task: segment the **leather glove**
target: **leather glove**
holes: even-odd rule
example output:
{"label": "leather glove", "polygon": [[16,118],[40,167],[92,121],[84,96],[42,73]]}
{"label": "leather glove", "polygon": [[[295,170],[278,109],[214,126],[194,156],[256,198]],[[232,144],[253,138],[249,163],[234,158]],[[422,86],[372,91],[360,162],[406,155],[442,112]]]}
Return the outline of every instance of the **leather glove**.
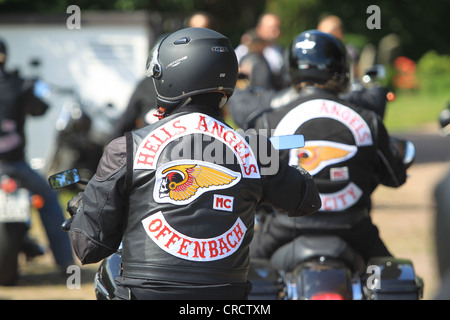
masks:
{"label": "leather glove", "polygon": [[83,206],[82,196],[83,192],[80,192],[75,196],[68,202],[66,210],[70,215],[71,216],[69,219],[65,220],[61,226],[61,229],[66,232],[70,230],[71,224],[75,214],[82,210]]}
{"label": "leather glove", "polygon": [[70,231],[71,224],[73,220],[73,216],[63,222],[61,226],[61,229],[66,232]]}
{"label": "leather glove", "polygon": [[83,208],[83,202],[82,200],[83,192],[80,192],[75,196],[68,202],[66,210],[70,215],[72,217],[77,213]]}
{"label": "leather glove", "polygon": [[317,211],[321,208],[322,204],[320,196],[316,185],[310,173],[303,168],[298,164],[297,168],[301,173],[304,179],[304,190],[302,196],[302,201],[295,214],[288,216],[299,216],[308,215]]}

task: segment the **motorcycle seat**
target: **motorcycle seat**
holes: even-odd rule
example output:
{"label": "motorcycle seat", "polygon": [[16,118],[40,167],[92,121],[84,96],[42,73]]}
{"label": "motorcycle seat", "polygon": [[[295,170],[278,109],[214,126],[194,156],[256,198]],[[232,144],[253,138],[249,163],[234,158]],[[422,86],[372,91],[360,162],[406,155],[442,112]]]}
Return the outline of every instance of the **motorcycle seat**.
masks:
{"label": "motorcycle seat", "polygon": [[274,267],[279,270],[284,270],[288,272],[293,271],[296,266],[305,261],[320,257],[340,259],[354,272],[356,271],[365,272],[365,264],[361,256],[343,240],[337,236],[329,235],[303,235],[298,237],[293,241],[279,248],[271,257],[271,262]]}

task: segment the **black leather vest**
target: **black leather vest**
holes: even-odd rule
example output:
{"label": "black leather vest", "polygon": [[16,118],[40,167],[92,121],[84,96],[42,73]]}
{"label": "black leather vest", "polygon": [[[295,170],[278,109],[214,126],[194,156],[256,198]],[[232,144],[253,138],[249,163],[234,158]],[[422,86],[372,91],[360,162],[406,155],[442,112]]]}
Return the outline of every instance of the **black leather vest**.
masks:
{"label": "black leather vest", "polygon": [[261,197],[262,189],[258,164],[251,148],[239,134],[220,120],[204,113],[185,111],[166,118],[152,125],[135,131],[132,136],[133,149],[126,152],[132,152],[133,163],[129,164],[128,172],[132,174],[128,220],[123,239],[124,247],[134,250],[123,250],[123,275],[128,277],[188,283],[241,283],[247,280],[249,260],[248,247],[253,236],[254,208]]}
{"label": "black leather vest", "polygon": [[[298,217],[294,218],[297,224],[307,229],[326,228],[347,228],[368,216],[371,204],[371,194],[389,170],[383,169],[391,164],[380,161],[379,150],[383,144],[387,150],[389,146],[387,132],[379,132],[379,123],[374,112],[353,106],[338,99],[327,91],[313,88],[309,88],[304,93],[293,97],[290,102],[262,115],[256,122],[256,128],[270,128],[275,129],[274,135],[301,134],[305,136],[306,146],[298,151],[286,152],[281,156],[292,164],[299,164],[313,176],[317,187],[321,195],[322,205],[321,210],[312,216]],[[397,172],[404,171],[404,168],[398,168]],[[384,179],[397,179],[393,176]]]}

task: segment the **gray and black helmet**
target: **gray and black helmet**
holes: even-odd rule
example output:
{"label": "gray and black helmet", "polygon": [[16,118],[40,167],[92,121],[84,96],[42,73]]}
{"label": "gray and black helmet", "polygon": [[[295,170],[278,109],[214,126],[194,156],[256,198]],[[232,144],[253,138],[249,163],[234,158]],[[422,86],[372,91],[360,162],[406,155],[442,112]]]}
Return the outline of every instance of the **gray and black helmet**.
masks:
{"label": "gray and black helmet", "polygon": [[172,110],[185,103],[189,97],[205,93],[216,92],[222,93],[228,99],[233,94],[237,79],[238,67],[236,55],[229,39],[223,35],[210,29],[200,28],[187,28],[175,32],[167,36],[157,43],[151,51],[147,61],[147,76],[152,77],[156,91],[158,106]]}

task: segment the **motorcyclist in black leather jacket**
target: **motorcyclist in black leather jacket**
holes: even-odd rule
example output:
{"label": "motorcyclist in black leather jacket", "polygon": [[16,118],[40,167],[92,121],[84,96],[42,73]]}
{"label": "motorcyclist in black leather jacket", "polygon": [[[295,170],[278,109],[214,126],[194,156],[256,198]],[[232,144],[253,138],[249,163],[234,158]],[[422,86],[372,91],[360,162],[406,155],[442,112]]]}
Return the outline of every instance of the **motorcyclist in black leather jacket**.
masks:
{"label": "motorcyclist in black leather jacket", "polygon": [[83,264],[96,262],[115,252],[122,241],[122,275],[115,280],[118,286],[116,297],[123,299],[245,299],[252,287],[247,279],[249,265],[249,247],[253,234],[256,204],[270,204],[291,217],[314,213],[322,206],[312,177],[304,169],[291,167],[281,159],[276,170],[269,173],[263,152],[254,146],[261,145],[272,154],[277,154],[265,136],[249,136],[249,141],[227,125],[221,115],[220,108],[233,93],[238,71],[236,56],[229,40],[216,31],[200,28],[188,28],[174,32],[157,44],[150,54],[147,66],[148,74],[153,80],[157,95],[160,121],[127,134],[111,142],[106,149],[95,174],[84,191],[69,202],[68,207],[75,214],[70,229],[70,235],[75,252]]}
{"label": "motorcyclist in black leather jacket", "polygon": [[283,158],[293,165],[299,164],[312,174],[321,195],[322,209],[312,216],[299,217],[289,221],[278,215],[268,217],[252,243],[251,256],[268,259],[277,248],[304,233],[330,233],[340,236],[359,252],[365,261],[374,256],[390,256],[391,254],[379,236],[377,227],[372,223],[370,215],[371,201],[371,194],[379,184],[399,188],[406,180],[406,168],[400,155],[395,153],[390,143],[390,139],[381,119],[373,111],[353,105],[339,98],[339,94],[347,89],[349,81],[349,69],[344,47],[340,41],[331,35],[315,30],[310,30],[299,35],[294,39],[290,52],[289,60],[292,85],[289,91],[265,98],[263,92],[258,95],[263,99],[270,99],[271,109],[260,113],[250,122],[253,127],[259,129],[264,128],[274,130],[273,135],[303,134],[306,142],[305,147],[284,153]]}
{"label": "motorcyclist in black leather jacket", "polygon": [[[59,228],[65,217],[56,195],[50,188],[47,182],[39,173],[32,169],[25,160],[26,137],[25,130],[25,123],[27,116],[39,116],[44,114],[48,108],[47,104],[34,94],[34,81],[24,79],[16,72],[10,72],[5,69],[7,54],[6,43],[0,40],[0,166],[13,173],[20,178],[26,188],[34,194],[38,194],[43,197],[45,204],[39,211],[53,254],[62,274],[66,276],[66,268],[74,263],[73,256],[68,236]],[[29,258],[43,253],[42,249],[27,236],[24,242],[23,250]]]}

